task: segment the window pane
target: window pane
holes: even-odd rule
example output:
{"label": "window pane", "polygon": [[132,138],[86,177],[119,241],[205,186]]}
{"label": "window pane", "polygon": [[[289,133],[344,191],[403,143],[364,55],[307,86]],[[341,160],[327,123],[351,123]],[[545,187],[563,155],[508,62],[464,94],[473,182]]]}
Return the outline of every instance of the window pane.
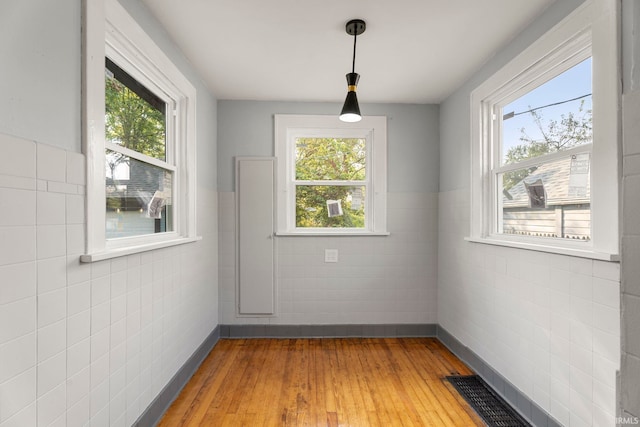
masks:
{"label": "window pane", "polygon": [[508,164],[592,142],[592,89],[591,58],[589,58],[505,106],[503,108],[501,160],[502,164]]}
{"label": "window pane", "polygon": [[365,228],[365,186],[354,187],[350,186],[314,186],[298,185],[296,189],[296,227],[303,228]]}
{"label": "window pane", "polygon": [[154,158],[166,161],[166,119],[165,114],[166,106],[165,102],[108,59],[106,59],[105,98],[105,132],[106,140],[112,143],[117,144]]}
{"label": "window pane", "polygon": [[296,180],[364,180],[366,176],[366,140],[358,138],[296,138]]}
{"label": "window pane", "polygon": [[498,175],[498,183],[501,194],[501,211],[499,229],[502,233],[546,237],[576,239],[588,241],[591,237],[590,204],[590,153],[580,153],[552,162],[542,163],[538,166],[513,171]]}
{"label": "window pane", "polygon": [[113,238],[143,235],[169,231],[173,231],[172,208],[172,185],[173,179],[172,172],[147,164],[113,151],[106,150],[106,238]]}

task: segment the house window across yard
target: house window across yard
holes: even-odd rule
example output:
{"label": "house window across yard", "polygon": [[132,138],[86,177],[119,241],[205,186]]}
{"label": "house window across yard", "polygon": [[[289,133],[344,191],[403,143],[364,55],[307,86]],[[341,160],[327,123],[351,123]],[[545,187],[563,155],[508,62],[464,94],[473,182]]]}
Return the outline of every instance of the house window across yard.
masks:
{"label": "house window across yard", "polygon": [[617,109],[619,94],[616,79],[617,71],[615,15],[612,10],[596,11],[610,7],[603,2],[587,2],[564,20],[479,86],[471,95],[472,157],[471,234],[468,240],[614,261],[618,252],[618,176],[617,167],[618,124]]}
{"label": "house window across yard", "polygon": [[195,88],[116,0],[86,2],[85,13],[85,65],[84,74],[85,144],[84,149],[87,154],[87,253],[80,259],[89,262],[196,240],[195,227]]}
{"label": "house window across yard", "polygon": [[278,115],[275,120],[276,126],[276,156],[278,160],[278,234],[386,234],[386,119],[382,117],[369,117],[357,124],[345,124],[331,116],[298,116]]}

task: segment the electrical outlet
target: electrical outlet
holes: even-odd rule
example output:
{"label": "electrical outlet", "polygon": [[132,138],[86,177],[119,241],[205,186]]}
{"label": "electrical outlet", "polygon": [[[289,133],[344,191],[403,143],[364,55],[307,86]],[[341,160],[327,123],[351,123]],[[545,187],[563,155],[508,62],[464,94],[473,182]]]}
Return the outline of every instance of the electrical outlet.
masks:
{"label": "electrical outlet", "polygon": [[325,263],[337,263],[338,261],[338,249],[325,249]]}

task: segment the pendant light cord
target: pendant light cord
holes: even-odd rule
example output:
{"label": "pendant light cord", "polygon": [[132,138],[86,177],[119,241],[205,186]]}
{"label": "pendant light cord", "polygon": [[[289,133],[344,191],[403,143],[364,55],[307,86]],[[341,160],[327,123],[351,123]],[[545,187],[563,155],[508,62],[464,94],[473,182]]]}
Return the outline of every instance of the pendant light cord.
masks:
{"label": "pendant light cord", "polygon": [[356,51],[356,47],[357,35],[358,34],[354,33],[354,40],[353,53],[352,72],[353,73],[355,73],[355,69]]}

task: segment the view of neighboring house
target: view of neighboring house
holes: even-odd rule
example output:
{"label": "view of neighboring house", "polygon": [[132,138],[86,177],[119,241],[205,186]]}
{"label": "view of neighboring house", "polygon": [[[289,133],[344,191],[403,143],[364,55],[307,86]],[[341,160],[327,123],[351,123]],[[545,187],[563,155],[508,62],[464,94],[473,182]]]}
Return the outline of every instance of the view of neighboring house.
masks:
{"label": "view of neighboring house", "polygon": [[514,234],[587,240],[591,238],[591,221],[589,167],[588,158],[585,163],[574,155],[556,161],[543,164],[535,168],[530,174],[508,190],[504,190],[502,203],[503,213],[503,233]]}

